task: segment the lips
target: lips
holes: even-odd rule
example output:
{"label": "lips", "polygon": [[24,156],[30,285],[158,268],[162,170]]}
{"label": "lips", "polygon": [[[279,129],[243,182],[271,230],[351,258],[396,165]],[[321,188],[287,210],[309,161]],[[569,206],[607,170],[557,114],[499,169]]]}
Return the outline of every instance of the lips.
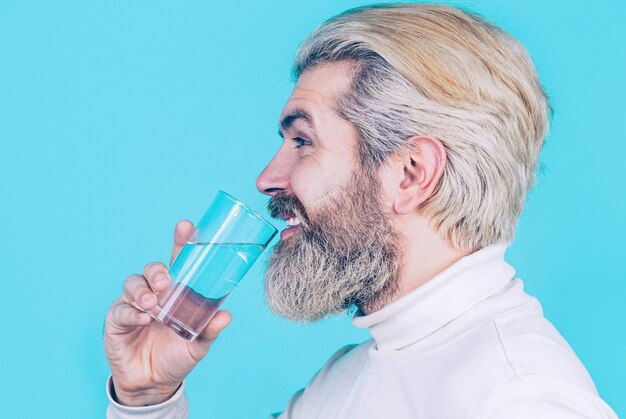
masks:
{"label": "lips", "polygon": [[300,219],[296,216],[291,214],[281,214],[279,217],[283,219],[289,227],[282,231],[280,236],[282,241],[283,240],[290,235],[294,233],[301,228],[301,223]]}
{"label": "lips", "polygon": [[283,193],[278,193],[269,200],[267,206],[268,211],[271,217],[277,219],[282,219],[287,224],[287,228],[281,233],[281,239],[286,237],[290,234],[302,229],[306,229],[308,226],[308,220],[307,213],[303,205],[295,195]]}

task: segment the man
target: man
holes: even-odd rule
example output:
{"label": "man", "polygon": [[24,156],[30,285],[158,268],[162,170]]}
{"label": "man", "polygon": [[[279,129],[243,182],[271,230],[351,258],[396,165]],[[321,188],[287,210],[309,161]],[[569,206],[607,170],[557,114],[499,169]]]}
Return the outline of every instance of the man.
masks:
{"label": "man", "polygon": [[[550,107],[525,49],[501,29],[474,15],[446,5],[389,5],[353,9],[324,23],[300,47],[293,67],[297,82],[278,123],[285,142],[257,180],[258,190],[270,196],[269,211],[289,222],[269,261],[264,291],[269,305],[277,314],[296,321],[313,321],[353,308],[357,310],[353,324],[371,329],[372,340],[340,349],[302,390],[295,394],[279,418],[616,418],[609,406],[601,400],[588,373],[563,338],[543,316],[539,301],[524,293],[522,284],[504,258],[528,191],[534,183],[536,166],[548,127]],[[123,296],[112,305],[106,322],[105,347],[113,375],[108,384],[111,418],[152,418],[187,417],[187,404],[181,383],[230,321],[230,313],[219,311],[196,341],[190,344],[156,323],[144,312],[156,304],[156,295],[170,284],[165,265],[154,263],[126,280]],[[174,257],[194,230],[186,220],[176,227]]]}

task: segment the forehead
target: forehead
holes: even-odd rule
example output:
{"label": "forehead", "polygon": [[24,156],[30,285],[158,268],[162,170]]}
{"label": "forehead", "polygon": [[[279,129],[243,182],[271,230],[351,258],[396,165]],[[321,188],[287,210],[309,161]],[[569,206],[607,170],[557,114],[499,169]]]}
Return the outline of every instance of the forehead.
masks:
{"label": "forehead", "polygon": [[329,113],[333,112],[337,100],[343,93],[347,92],[351,84],[352,74],[350,67],[347,63],[330,63],[319,65],[307,70],[300,75],[291,95],[284,107],[280,118],[282,121],[284,117],[299,111],[303,111],[311,116],[314,121],[321,118],[328,117]]}

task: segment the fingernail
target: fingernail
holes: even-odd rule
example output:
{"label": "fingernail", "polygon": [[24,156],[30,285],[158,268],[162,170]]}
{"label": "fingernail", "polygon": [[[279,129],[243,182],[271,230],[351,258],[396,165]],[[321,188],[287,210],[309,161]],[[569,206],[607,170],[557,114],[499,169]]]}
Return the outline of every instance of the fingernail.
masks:
{"label": "fingernail", "polygon": [[155,298],[154,295],[150,294],[145,294],[141,299],[142,304],[147,305],[149,305],[155,302]]}
{"label": "fingernail", "polygon": [[165,283],[167,278],[166,277],[165,275],[161,274],[159,276],[158,274],[156,278],[155,279],[155,285],[161,285]]}

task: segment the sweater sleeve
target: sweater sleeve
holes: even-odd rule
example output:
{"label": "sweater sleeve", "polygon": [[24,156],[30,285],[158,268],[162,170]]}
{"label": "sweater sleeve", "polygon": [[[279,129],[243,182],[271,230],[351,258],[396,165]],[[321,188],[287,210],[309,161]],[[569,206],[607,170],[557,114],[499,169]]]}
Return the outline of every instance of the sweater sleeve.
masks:
{"label": "sweater sleeve", "polygon": [[111,385],[112,387],[112,379],[110,375],[106,385],[106,393],[109,401],[109,405],[107,409],[107,419],[186,419],[188,416],[188,405],[186,397],[184,393],[184,382],[169,400],[159,404],[150,406],[134,407],[125,406],[118,403],[112,396]]}
{"label": "sweater sleeve", "polygon": [[551,419],[555,418],[564,419],[619,419],[616,414],[598,395],[586,390],[555,380],[518,378],[506,391],[502,393],[490,403],[479,417],[483,419],[498,419],[502,418],[513,419]]}

